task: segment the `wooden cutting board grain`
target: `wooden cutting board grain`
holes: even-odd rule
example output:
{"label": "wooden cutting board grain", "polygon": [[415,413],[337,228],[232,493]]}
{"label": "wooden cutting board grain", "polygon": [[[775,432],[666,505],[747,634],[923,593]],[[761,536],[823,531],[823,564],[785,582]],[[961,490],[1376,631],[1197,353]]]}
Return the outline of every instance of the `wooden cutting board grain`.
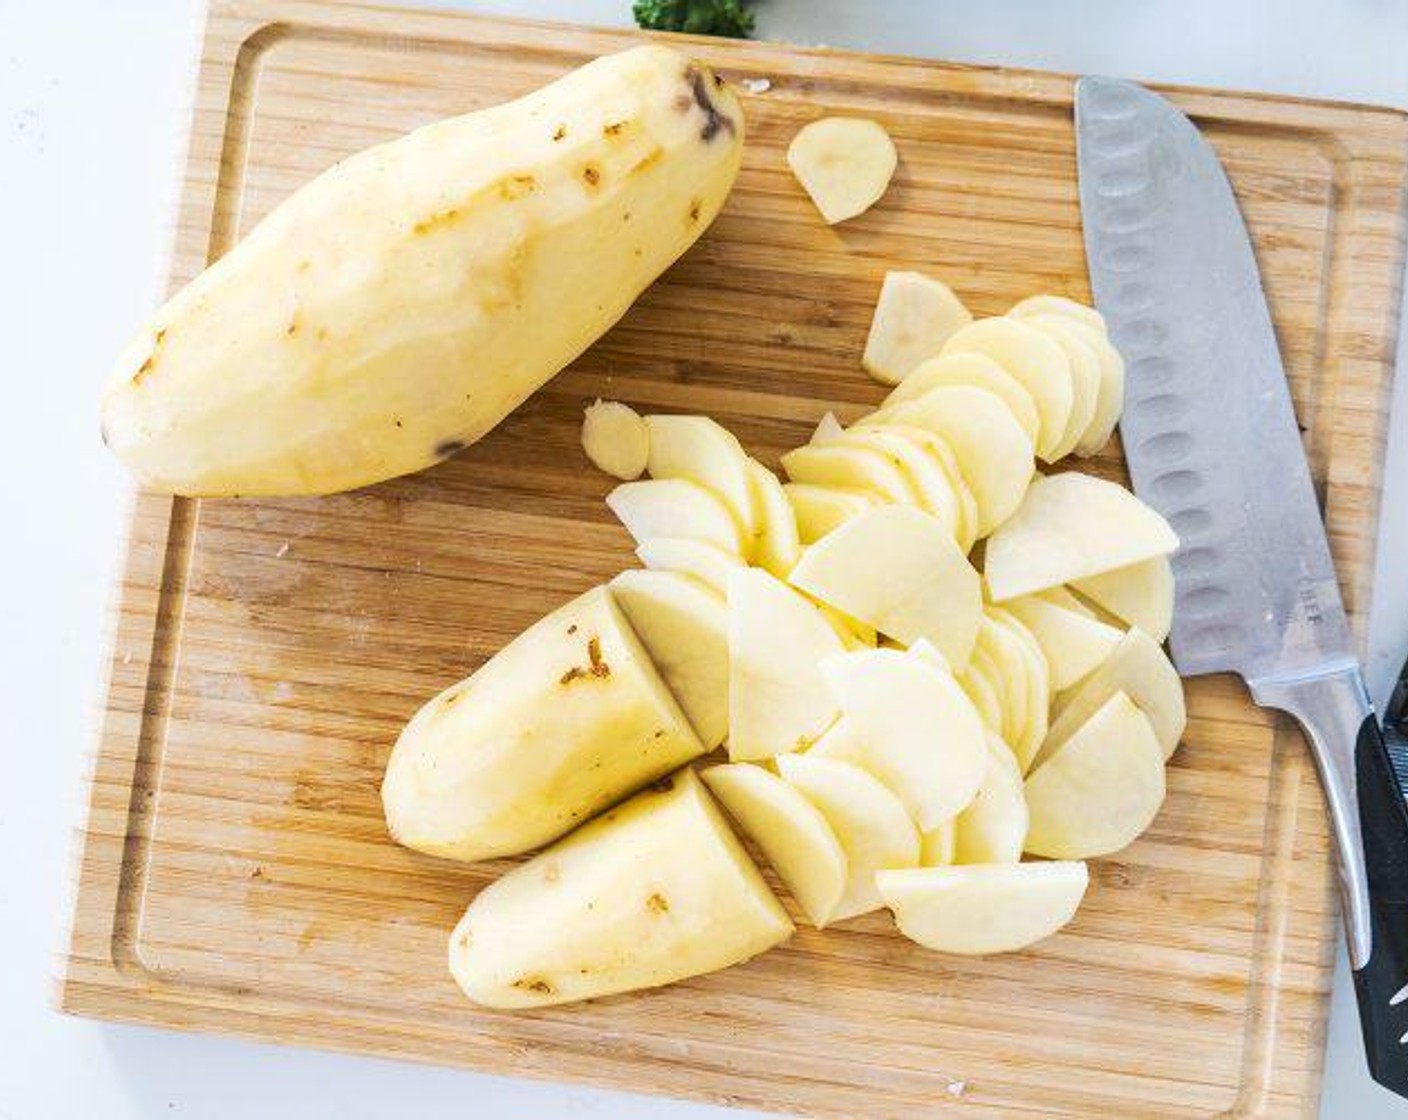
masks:
{"label": "wooden cutting board grain", "polygon": [[[886,268],[926,269],[949,281],[979,315],[1041,290],[1086,297],[1068,77],[722,41],[687,44],[732,79],[768,77],[771,89],[746,98],[749,137],[741,181],[715,227],[604,339],[481,443],[432,471],[341,497],[278,501],[191,501],[141,494],[135,504],[60,1003],[68,1012],[810,1114],[861,1116],[1313,1115],[1335,933],[1328,839],[1317,782],[1299,734],[1253,706],[1230,678],[1189,682],[1189,733],[1169,772],[1170,798],[1150,832],[1127,851],[1093,864],[1093,889],[1073,926],[1029,952],[976,961],[931,954],[898,937],[882,912],[822,933],[802,928],[788,946],[743,966],[657,991],[530,1013],[481,1012],[461,998],[445,969],[445,936],[472,895],[509,863],[456,867],[393,846],[379,814],[378,783],[391,742],[420,701],[473,669],[534,618],[634,560],[628,540],[601,503],[611,481],[588,467],[576,442],[582,406],[597,396],[716,415],[770,464],[829,408],[850,419],[882,396],[857,365],[872,304]],[[346,154],[435,118],[492,104],[532,89],[592,56],[631,44],[632,34],[359,6],[218,0],[205,35],[171,283],[186,282],[295,187]],[[1405,117],[1385,110],[1182,89],[1172,94],[1217,145],[1249,217],[1350,607],[1361,629],[1366,611],[1404,238]],[[800,124],[827,113],[867,114],[884,122],[902,153],[895,183],[873,212],[827,229],[786,170],[784,148]],[[1122,476],[1116,448],[1096,468]]]}

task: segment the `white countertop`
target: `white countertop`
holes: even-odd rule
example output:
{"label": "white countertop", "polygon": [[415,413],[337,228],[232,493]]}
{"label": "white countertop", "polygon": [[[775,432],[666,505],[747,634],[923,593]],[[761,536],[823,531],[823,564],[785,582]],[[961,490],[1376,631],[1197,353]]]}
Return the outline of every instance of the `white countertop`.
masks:
{"label": "white countertop", "polygon": [[[0,555],[0,696],[6,716],[0,799],[0,1120],[116,1120],[172,1114],[211,1118],[483,1117],[736,1117],[744,1114],[697,1105],[76,1020],[50,1010],[50,987],[65,917],[72,836],[81,814],[81,779],[97,708],[102,621],[126,513],[127,480],[98,442],[93,401],[112,355],[157,298],[169,241],[172,194],[186,125],[199,19],[196,0],[0,0],[0,500],[12,540]],[[945,58],[1366,101],[1408,108],[1408,20],[1397,0],[1099,0],[978,2],[974,0],[765,0],[759,10],[759,36]],[[1380,703],[1408,642],[1408,405],[1401,390],[1393,421],[1370,666],[1371,687]],[[1332,1011],[1322,1116],[1336,1120],[1408,1117],[1408,1104],[1377,1088],[1364,1073],[1352,992],[1342,958]],[[501,0],[463,6],[606,25],[629,23],[629,0]]]}

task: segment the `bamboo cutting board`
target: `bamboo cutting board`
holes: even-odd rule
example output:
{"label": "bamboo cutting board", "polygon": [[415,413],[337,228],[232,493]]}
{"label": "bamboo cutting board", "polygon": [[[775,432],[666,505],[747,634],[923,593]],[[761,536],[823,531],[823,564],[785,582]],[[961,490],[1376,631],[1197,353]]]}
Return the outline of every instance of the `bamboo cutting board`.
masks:
{"label": "bamboo cutting board", "polygon": [[[633,561],[629,541],[601,504],[611,480],[588,468],[576,440],[582,406],[597,396],[716,415],[770,464],[829,408],[849,419],[881,397],[857,363],[883,270],[921,268],[948,279],[979,315],[1043,289],[1085,297],[1068,77],[702,40],[689,46],[731,78],[768,77],[770,90],[746,97],[749,137],[742,179],[716,225],[610,334],[481,443],[431,471],[352,494],[319,500],[195,501],[140,495],[135,506],[60,1004],[75,1013],[829,1116],[1308,1115],[1315,1111],[1335,931],[1328,840],[1316,779],[1299,735],[1249,703],[1240,684],[1221,677],[1190,682],[1187,742],[1171,763],[1169,801],[1150,832],[1124,853],[1093,863],[1093,889],[1073,926],[1029,952],[975,961],[927,953],[896,935],[882,912],[822,933],[802,928],[787,946],[743,966],[657,991],[530,1013],[481,1012],[460,997],[445,969],[445,936],[472,895],[509,863],[456,867],[393,846],[382,825],[377,786],[391,742],[420,701],[471,670],[539,615]],[[1186,89],[1175,94],[1219,148],[1250,220],[1351,612],[1365,619],[1404,236],[1405,117],[1388,111]],[[502,101],[632,40],[631,34],[366,7],[219,0],[207,24],[172,282],[187,281],[295,187],[349,152],[434,118]],[[784,166],[784,147],[801,123],[830,112],[873,115],[895,136],[902,158],[894,185],[873,212],[833,230],[823,226]],[[1123,474],[1116,448],[1096,468]]]}

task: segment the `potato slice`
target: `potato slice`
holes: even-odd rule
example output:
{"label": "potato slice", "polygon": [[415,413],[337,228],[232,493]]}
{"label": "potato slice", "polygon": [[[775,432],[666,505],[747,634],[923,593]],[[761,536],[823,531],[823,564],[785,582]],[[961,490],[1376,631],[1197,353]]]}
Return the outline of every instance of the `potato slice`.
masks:
{"label": "potato slice", "polygon": [[589,460],[599,469],[623,481],[637,479],[646,469],[649,447],[649,432],[641,416],[629,406],[619,402],[598,399],[585,410],[581,434],[582,446]]}
{"label": "potato slice", "polygon": [[647,569],[677,572],[695,579],[704,584],[721,597],[726,597],[727,576],[730,569],[742,566],[743,562],[737,554],[705,541],[680,537],[661,537],[645,540],[634,550]]}
{"label": "potato slice", "polygon": [[882,403],[886,406],[917,398],[933,388],[948,385],[964,385],[984,389],[999,397],[1012,413],[1034,444],[1039,431],[1039,419],[1035,403],[1029,391],[999,363],[985,354],[974,352],[946,354],[927,360],[910,372]]}
{"label": "potato slice", "polygon": [[816,929],[824,928],[841,899],[847,880],[847,857],[825,816],[795,787],[760,766],[747,763],[731,763],[711,767],[700,772],[705,784],[765,855]]}
{"label": "potato slice", "polygon": [[1088,873],[1084,862],[1038,862],[1010,864],[984,864],[877,872],[877,887],[903,935],[928,948],[953,954],[978,955],[1019,950],[1052,935],[1072,919],[1088,887]]}
{"label": "potato slice", "polygon": [[1024,769],[1041,748],[1048,731],[1051,690],[1049,667],[1037,641],[1018,620],[999,607],[990,606],[985,610],[993,626],[1009,639],[1011,649],[1022,664],[1020,683],[1024,691],[1023,708],[1025,719],[1020,729],[1009,740],[1014,755]]}
{"label": "potato slice", "polygon": [[921,396],[878,411],[862,421],[862,425],[895,424],[914,426],[933,432],[951,448],[961,472],[976,501],[979,516],[978,535],[982,537],[1007,520],[1020,505],[1034,470],[1032,443],[1001,399],[986,390],[960,384],[930,389]]}
{"label": "potato slice", "polygon": [[922,510],[898,506],[880,506],[862,513],[808,548],[792,573],[790,582],[810,595],[910,646],[923,637],[929,640],[958,672],[966,665],[982,615],[980,578],[942,523]]}
{"label": "potato slice", "polygon": [[800,557],[801,547],[795,514],[780,481],[768,468],[755,460],[748,459],[748,469],[753,490],[754,507],[757,518],[756,535],[752,552],[752,561],[780,578],[785,578]]}
{"label": "potato slice", "polygon": [[607,505],[638,544],[653,538],[677,537],[703,540],[742,556],[744,544],[737,521],[720,498],[710,490],[694,482],[682,479],[662,479],[623,483],[612,490],[605,499]]}
{"label": "potato slice", "polygon": [[787,159],[790,168],[828,224],[834,225],[863,213],[883,196],[897,165],[897,152],[888,134],[877,122],[867,119],[831,117],[811,122],[800,130],[789,145]]}
{"label": "potato slice", "polygon": [[971,654],[968,666],[956,679],[978,711],[986,728],[999,735],[1003,734],[1005,693],[1001,687],[1000,676],[987,653],[976,646]]}
{"label": "potato slice", "polygon": [[1108,658],[1069,691],[1058,696],[1053,712],[1052,723],[1037,763],[1050,756],[1117,691],[1123,691],[1148,716],[1166,760],[1175,751],[1186,725],[1186,706],[1180,677],[1160,646],[1138,628],[1131,628],[1121,639]]}
{"label": "potato slice", "polygon": [[1122,632],[1088,615],[1050,601],[1043,592],[1010,600],[1003,605],[1036,637],[1050,669],[1052,688],[1058,691],[1072,686],[1106,659],[1122,637]]}
{"label": "potato slice", "polygon": [[[977,504],[971,490],[963,477],[956,458],[946,442],[929,430],[907,425],[886,423],[873,426],[875,430],[900,437],[919,448],[940,472],[956,504],[955,536],[960,546],[965,552],[971,549],[976,540],[979,522]],[[934,487],[938,485],[935,479],[927,484]],[[933,477],[925,470],[926,479]]]}
{"label": "potato slice", "polygon": [[873,448],[830,440],[819,444],[808,444],[785,453],[781,459],[783,467],[793,482],[866,490],[889,502],[908,505],[918,505],[918,496],[897,463]]}
{"label": "potato slice", "polygon": [[954,861],[956,830],[956,819],[950,819],[937,827],[922,834],[919,866],[924,867],[951,865]]}
{"label": "potato slice", "polygon": [[[1017,744],[1024,738],[1029,719],[1027,699],[1028,693],[1025,677],[1028,671],[1028,665],[1015,637],[997,625],[985,611],[979,627],[975,648],[984,656],[982,671],[994,686],[999,697],[1002,714],[1002,724],[999,734],[1008,744]],[[1024,767],[1029,757],[1022,760]]]}
{"label": "potato slice", "polygon": [[840,712],[817,666],[823,659],[845,651],[841,639],[818,610],[796,591],[759,568],[741,568],[730,572],[728,585],[729,711],[729,755],[733,761],[762,759],[806,747],[836,719]]}
{"label": "potato slice", "polygon": [[742,962],[788,939],[793,924],[693,771],[684,769],[636,795],[505,874],[476,895],[449,939],[449,967],[457,983],[474,1003],[497,1008],[539,1007],[665,984]]}
{"label": "potato slice", "polygon": [[1085,337],[1087,333],[1074,319],[1062,314],[1031,315],[1019,321],[1040,331],[1057,344],[1065,353],[1071,368],[1073,394],[1071,411],[1064,434],[1053,454],[1055,459],[1071,453],[1083,438],[1095,415],[1101,386],[1101,365],[1096,349]]}
{"label": "potato slice", "polygon": [[973,320],[972,315],[947,285],[922,273],[910,271],[888,271],[885,275],[870,327],[861,364],[877,382],[896,385],[922,362],[937,355],[950,334]]}
{"label": "potato slice", "polygon": [[825,442],[842,434],[845,429],[833,412],[828,411],[822,416],[809,440],[813,444]]}
{"label": "potato slice", "polygon": [[1125,392],[1125,367],[1121,355],[1103,330],[1072,318],[1071,322],[1095,353],[1099,364],[1100,386],[1095,412],[1085,433],[1077,443],[1075,453],[1082,457],[1089,457],[1100,451],[1107,443],[1123,411]]}
{"label": "potato slice", "polygon": [[801,792],[826,818],[846,854],[848,871],[845,892],[831,914],[831,921],[839,921],[878,909],[882,901],[875,882],[876,871],[890,868],[913,868],[918,862],[921,838],[900,800],[886,786],[862,768],[843,761],[787,753],[776,760],[783,779]]}
{"label": "potato slice", "polygon": [[620,607],[704,745],[711,750],[722,742],[729,728],[729,671],[728,613],[724,599],[701,582],[678,572],[631,569],[619,573],[608,585]]}
{"label": "potato slice", "polygon": [[952,335],[943,349],[944,354],[971,352],[982,353],[992,358],[1027,389],[1035,403],[1039,419],[1039,430],[1036,446],[1036,454],[1049,463],[1057,458],[1070,416],[1074,393],[1070,364],[1063,350],[1039,331],[1015,319],[997,317],[977,321]]}
{"label": "potato slice", "polygon": [[754,505],[753,485],[748,467],[749,459],[734,435],[707,416],[656,414],[644,417],[649,436],[648,473],[655,479],[684,479],[706,487],[722,500],[737,521],[746,550],[758,531],[759,516]]}
{"label": "potato slice", "polygon": [[872,491],[838,486],[788,482],[783,488],[796,518],[800,541],[804,545],[813,543],[849,519],[880,503],[880,497]]}
{"label": "potato slice", "polygon": [[988,760],[984,726],[975,708],[947,670],[940,668],[926,656],[886,649],[849,653],[826,660],[819,667],[844,715],[811,749],[809,756],[853,762],[878,778],[898,796],[921,831],[932,829],[959,813],[975,796],[983,780]]}
{"label": "potato slice", "polygon": [[1165,797],[1164,757],[1150,721],[1124,692],[1116,692],[1029,775],[1024,786],[1031,820],[1024,850],[1037,855],[1059,859],[1077,859],[1111,854],[1127,846],[1151,824]]}
{"label": "potato slice", "polygon": [[1161,644],[1168,636],[1171,625],[1174,603],[1174,580],[1168,556],[1160,556],[1148,560],[1073,581],[1072,586],[1081,594],[1128,625],[1136,626]]}
{"label": "potato slice", "polygon": [[913,503],[943,522],[957,540],[961,513],[957,496],[942,466],[919,444],[899,434],[889,431],[885,425],[854,429],[837,438],[831,446],[850,446],[866,448],[884,456],[900,470],[915,497]]}
{"label": "potato slice", "polygon": [[992,601],[999,602],[1173,552],[1179,540],[1163,517],[1120,485],[1076,471],[1034,479],[1018,511],[987,540],[984,573]]}
{"label": "potato slice", "polygon": [[1049,294],[1039,294],[1021,300],[1006,313],[1009,317],[1022,318],[1041,315],[1060,315],[1094,328],[1102,334],[1106,334],[1106,324],[1102,315],[1092,307],[1067,297]]}
{"label": "potato slice", "polygon": [[999,737],[989,734],[987,738],[987,762],[982,783],[972,802],[955,817],[953,851],[949,862],[957,864],[1015,863],[1020,860],[1029,824],[1029,816],[1024,793],[1023,777],[1014,754]]}

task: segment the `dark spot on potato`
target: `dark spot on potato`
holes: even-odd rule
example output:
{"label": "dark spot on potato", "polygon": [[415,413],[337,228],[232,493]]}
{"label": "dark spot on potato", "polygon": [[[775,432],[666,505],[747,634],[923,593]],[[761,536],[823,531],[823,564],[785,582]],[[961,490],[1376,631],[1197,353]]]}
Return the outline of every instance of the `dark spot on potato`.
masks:
{"label": "dark spot on potato", "polygon": [[643,251],[640,247],[636,247],[633,251],[633,254],[637,257],[643,256]]}
{"label": "dark spot on potato", "polygon": [[668,902],[665,897],[657,893],[652,893],[646,900],[646,910],[655,914],[662,914],[668,912],[669,908]]}
{"label": "dark spot on potato", "polygon": [[461,698],[463,694],[463,690],[458,690],[444,695],[441,702],[442,707],[448,708],[454,706]]}
{"label": "dark spot on potato", "polygon": [[554,131],[551,138],[553,142],[560,142],[567,134],[567,129],[565,124],[559,124]]}
{"label": "dark spot on potato", "polygon": [[629,222],[632,216],[630,211],[624,211],[622,217],[623,222]]}
{"label": "dark spot on potato", "polygon": [[555,994],[555,989],[549,981],[542,977],[528,976],[514,981],[512,985],[514,988],[548,996]]}
{"label": "dark spot on potato", "polygon": [[394,422],[395,427],[399,429],[403,427],[403,422],[399,419],[395,419]]}
{"label": "dark spot on potato", "polygon": [[530,175],[515,175],[502,180],[499,185],[499,193],[503,199],[511,201],[519,199],[532,192],[537,188],[536,179]]}
{"label": "dark spot on potato", "polygon": [[577,624],[571,624],[567,629],[567,634],[572,635],[576,633],[578,629]]}
{"label": "dark spot on potato", "polygon": [[155,345],[160,345],[164,340],[167,334],[167,328],[160,328],[155,331],[154,338]]}
{"label": "dark spot on potato", "polygon": [[716,73],[712,76],[715,87],[721,89],[725,83],[721,76]]}
{"label": "dark spot on potato", "polygon": [[470,932],[466,931],[461,933],[460,937],[458,939],[458,945],[460,949],[465,950],[469,948],[471,941],[471,937]]}
{"label": "dark spot on potato", "polygon": [[668,775],[652,783],[649,788],[654,792],[659,793],[667,793],[674,789],[674,779],[672,775]]}
{"label": "dark spot on potato", "polygon": [[696,223],[699,221],[702,209],[702,202],[698,199],[692,199],[688,209],[688,218],[691,223]]}
{"label": "dark spot on potato", "polygon": [[580,666],[573,666],[563,673],[559,680],[560,685],[566,686],[580,679],[584,679],[589,675],[587,670]]}
{"label": "dark spot on potato", "polygon": [[296,311],[291,317],[285,329],[285,333],[288,337],[293,335],[299,330],[299,321]]}
{"label": "dark spot on potato", "polygon": [[602,655],[600,637],[594,636],[588,640],[587,648],[591,675],[600,679],[608,678],[611,673],[610,667],[604,660]]}
{"label": "dark spot on potato", "polygon": [[255,865],[249,873],[249,878],[256,880],[261,880],[265,877],[263,868],[259,865]]}
{"label": "dark spot on potato", "polygon": [[613,122],[604,126],[603,131],[603,136],[612,137],[619,135],[623,130],[625,126],[625,122]]}
{"label": "dark spot on potato", "polygon": [[456,207],[432,215],[415,223],[412,229],[413,234],[421,235],[441,226],[447,225],[455,221],[460,216],[460,212]]}
{"label": "dark spot on potato", "polygon": [[155,353],[153,353],[139,366],[131,381],[135,385],[140,385],[155,367]]}
{"label": "dark spot on potato", "polygon": [[654,147],[633,165],[628,174],[634,174],[645,170],[657,163],[663,157],[663,151],[658,147]]}
{"label": "dark spot on potato", "polygon": [[465,449],[468,445],[464,440],[452,438],[441,441],[434,446],[433,453],[437,459],[446,459]]}
{"label": "dark spot on potato", "polygon": [[588,187],[594,188],[599,185],[601,178],[601,171],[595,164],[586,164],[581,171],[581,177]]}
{"label": "dark spot on potato", "polygon": [[667,733],[665,729],[657,729],[652,736],[652,740],[658,740],[666,736]]}
{"label": "dark spot on potato", "polygon": [[701,140],[709,142],[722,131],[732,136],[735,130],[734,120],[720,111],[713,101],[703,73],[698,67],[691,65],[685,70],[685,79],[689,84],[694,101],[705,114],[705,121],[700,133]]}

